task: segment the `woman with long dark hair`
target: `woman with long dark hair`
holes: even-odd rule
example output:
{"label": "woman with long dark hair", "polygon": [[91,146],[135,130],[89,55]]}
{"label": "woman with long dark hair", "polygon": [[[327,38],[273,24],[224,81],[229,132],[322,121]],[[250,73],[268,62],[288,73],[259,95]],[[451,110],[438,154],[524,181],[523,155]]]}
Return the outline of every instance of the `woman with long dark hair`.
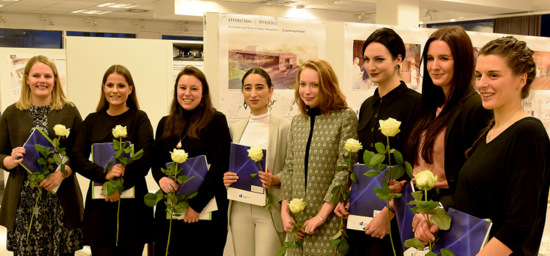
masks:
{"label": "woman with long dark hair", "polygon": [[[144,244],[152,240],[151,232],[153,216],[152,209],[145,205],[143,198],[148,191],[145,179],[151,165],[151,151],[154,143],[152,127],[146,113],[139,108],[134,81],[129,70],[121,65],[111,65],[104,74],[101,86],[101,95],[95,112],[88,115],[84,121],[75,144],[73,160],[78,168],[79,173],[90,180],[90,186],[87,193],[84,222],[84,244],[90,245],[93,255],[142,255]],[[104,168],[88,160],[94,143],[112,143],[114,138],[112,130],[118,125],[125,126],[127,130],[127,136],[123,139],[132,143],[136,153],[143,148],[143,157],[125,166],[121,164],[115,164],[105,173]],[[105,195],[105,199],[93,199],[94,182],[103,183],[120,177],[124,179],[123,185],[125,190],[134,187],[134,198],[120,198],[122,191],[117,190],[111,195]]]}
{"label": "woman with long dark hair", "polygon": [[[174,85],[174,94],[169,113],[159,121],[156,132],[155,152],[152,169],[153,175],[159,186],[166,193],[175,192],[178,188],[177,183],[171,178],[162,173],[161,168],[165,168],[165,163],[172,162],[170,152],[177,148],[184,149],[190,157],[205,155],[210,166],[209,170],[196,196],[188,201],[190,207],[186,209],[183,221],[173,222],[169,253],[177,255],[222,255],[227,236],[227,211],[228,203],[226,191],[223,182],[223,174],[228,168],[230,137],[227,121],[224,115],[213,107],[206,78],[202,71],[192,66],[187,66],[178,75]],[[155,219],[157,229],[155,243],[155,255],[165,255],[168,236],[169,222],[167,218],[165,202],[163,201],[156,205]],[[211,220],[199,220],[199,215],[203,209],[214,197],[217,205],[217,210],[213,212]]]}

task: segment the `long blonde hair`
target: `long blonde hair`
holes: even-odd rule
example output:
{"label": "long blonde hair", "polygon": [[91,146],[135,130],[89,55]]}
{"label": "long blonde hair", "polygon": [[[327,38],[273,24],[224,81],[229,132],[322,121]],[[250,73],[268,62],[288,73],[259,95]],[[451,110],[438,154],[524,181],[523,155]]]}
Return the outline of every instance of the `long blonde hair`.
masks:
{"label": "long blonde hair", "polygon": [[54,86],[52,90],[51,96],[52,98],[50,106],[51,110],[61,110],[64,104],[72,104],[65,96],[60,83],[59,78],[59,74],[54,62],[49,58],[45,56],[41,55],[37,55],[28,60],[24,70],[24,75],[21,84],[21,92],[19,100],[14,105],[20,110],[25,110],[31,108],[32,104],[31,99],[30,87],[27,83],[27,78],[29,74],[30,70],[35,64],[39,62],[44,64],[51,68],[53,72],[54,76]]}

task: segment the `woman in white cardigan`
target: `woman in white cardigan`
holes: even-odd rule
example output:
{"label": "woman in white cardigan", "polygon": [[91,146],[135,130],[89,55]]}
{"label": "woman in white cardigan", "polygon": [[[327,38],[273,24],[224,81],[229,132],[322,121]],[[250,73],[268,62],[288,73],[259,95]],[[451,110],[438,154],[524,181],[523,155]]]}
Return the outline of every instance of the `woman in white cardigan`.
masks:
{"label": "woman in white cardigan", "polygon": [[[288,133],[290,126],[289,121],[270,113],[268,109],[272,103],[271,99],[274,89],[270,77],[266,71],[260,68],[253,68],[246,72],[242,80],[242,91],[246,105],[250,108],[251,113],[250,117],[230,125],[230,131],[233,142],[249,146],[259,146],[267,151],[267,171],[259,173],[262,184],[275,198],[275,202],[267,209],[263,207],[230,200],[229,211],[229,226],[232,236],[234,255],[243,256],[276,255],[284,240],[284,231],[281,219],[279,198],[280,188],[280,183],[286,155]],[[224,185],[227,187],[237,181],[238,177],[234,172],[226,172],[224,176]]]}

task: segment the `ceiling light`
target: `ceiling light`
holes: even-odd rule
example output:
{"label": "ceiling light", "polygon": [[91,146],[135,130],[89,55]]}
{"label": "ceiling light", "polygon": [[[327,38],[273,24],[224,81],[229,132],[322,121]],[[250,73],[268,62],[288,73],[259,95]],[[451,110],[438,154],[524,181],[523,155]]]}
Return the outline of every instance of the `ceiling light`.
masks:
{"label": "ceiling light", "polygon": [[419,24],[424,24],[424,22],[420,21]]}
{"label": "ceiling light", "polygon": [[78,13],[93,15],[93,14],[98,15],[107,14],[105,13],[110,13],[110,11],[91,10],[81,9],[80,10],[72,11],[71,13],[77,14]]}
{"label": "ceiling light", "polygon": [[455,22],[457,20],[453,19],[450,19],[451,22]]}
{"label": "ceiling light", "polygon": [[21,0],[0,0],[3,2],[16,2]]}
{"label": "ceiling light", "polygon": [[126,8],[124,9],[134,8],[140,6],[140,5],[131,4],[125,3],[106,3],[102,4],[96,6],[98,7],[102,7],[117,8]]}
{"label": "ceiling light", "polygon": [[0,8],[4,6],[5,5],[1,5],[0,3]]}

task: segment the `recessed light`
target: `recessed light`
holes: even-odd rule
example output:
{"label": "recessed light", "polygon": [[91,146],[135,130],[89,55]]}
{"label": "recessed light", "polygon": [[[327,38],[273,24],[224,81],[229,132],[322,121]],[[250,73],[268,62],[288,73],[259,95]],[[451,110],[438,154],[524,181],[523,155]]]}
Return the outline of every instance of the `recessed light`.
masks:
{"label": "recessed light", "polygon": [[457,20],[453,19],[450,19],[451,22],[455,22]]}
{"label": "recessed light", "polygon": [[110,11],[91,10],[81,9],[80,10],[72,11],[71,13],[77,14],[78,13],[93,15],[93,14],[98,15],[107,14],[105,13],[110,13]]}
{"label": "recessed light", "polygon": [[17,2],[21,0],[19,0],[0,0],[3,2]]}
{"label": "recessed light", "polygon": [[96,6],[98,7],[102,7],[117,8],[126,8],[124,9],[134,8],[140,6],[140,5],[131,4],[127,3],[106,3],[102,4]]}
{"label": "recessed light", "polygon": [[419,24],[424,24],[424,22],[420,21]]}

